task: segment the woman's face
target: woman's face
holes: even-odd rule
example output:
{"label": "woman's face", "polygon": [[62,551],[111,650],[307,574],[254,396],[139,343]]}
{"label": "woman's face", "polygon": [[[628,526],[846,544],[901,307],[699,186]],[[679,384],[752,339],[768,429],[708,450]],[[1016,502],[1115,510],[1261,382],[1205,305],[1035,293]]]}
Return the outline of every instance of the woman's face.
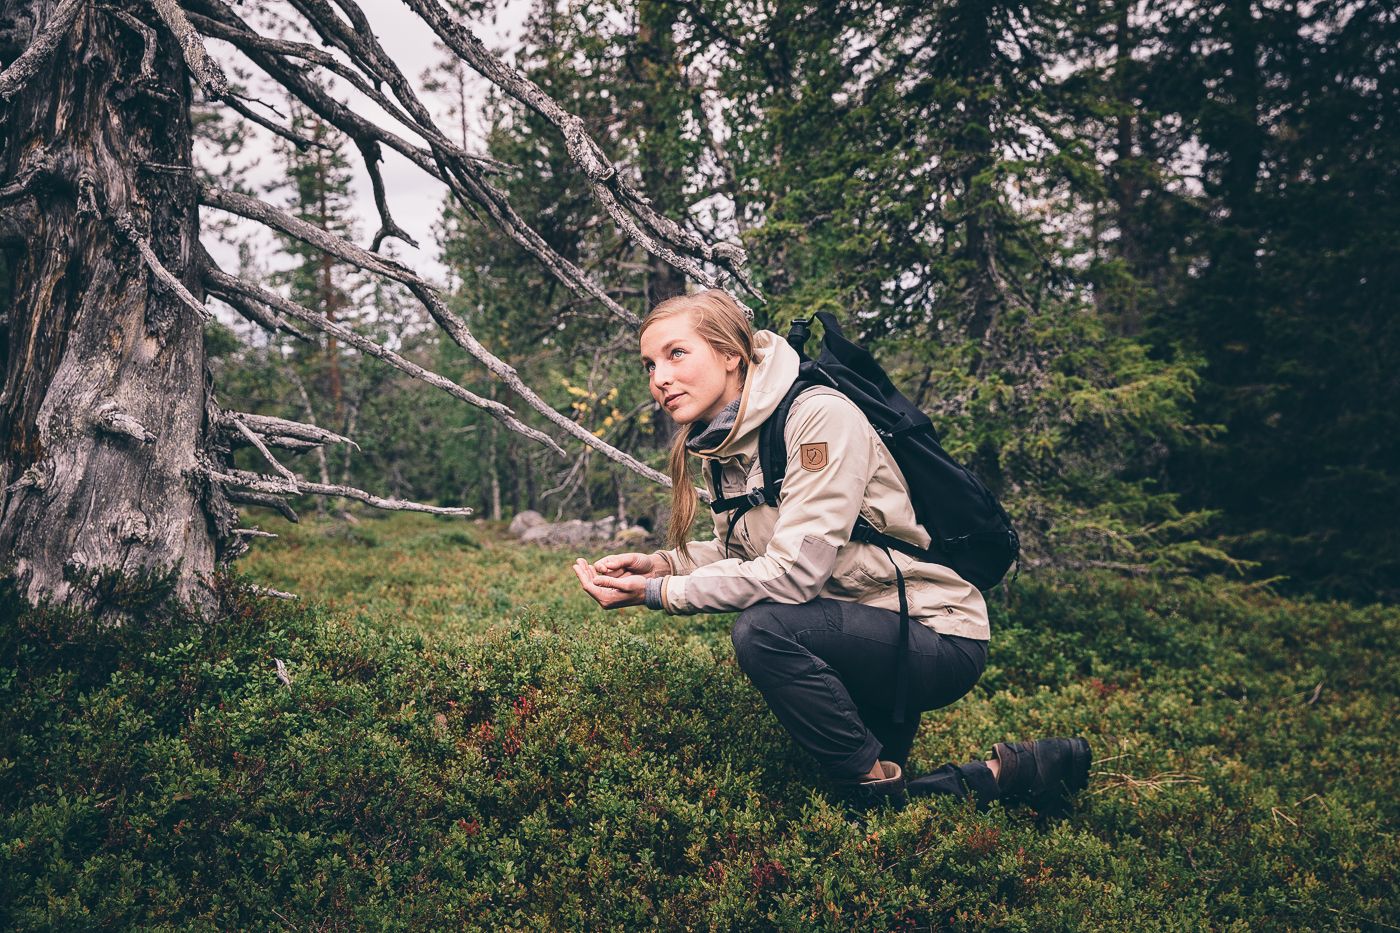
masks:
{"label": "woman's face", "polygon": [[689,312],[661,319],[647,328],[641,337],[640,348],[643,363],[650,375],[650,392],[657,402],[679,425],[699,420],[710,421],[741,392],[740,357],[721,355],[695,331]]}

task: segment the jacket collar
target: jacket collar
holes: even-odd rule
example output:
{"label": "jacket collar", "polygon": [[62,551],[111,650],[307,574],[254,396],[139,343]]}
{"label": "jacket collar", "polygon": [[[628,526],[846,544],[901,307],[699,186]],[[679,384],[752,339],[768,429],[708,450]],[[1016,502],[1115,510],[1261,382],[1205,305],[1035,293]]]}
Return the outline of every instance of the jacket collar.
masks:
{"label": "jacket collar", "polygon": [[702,456],[723,459],[742,453],[750,455],[757,449],[758,429],[775,411],[798,376],[800,358],[784,338],[771,331],[761,330],[754,334],[754,362],[749,368],[739,402],[738,412],[733,426],[725,437],[710,449],[697,452]]}

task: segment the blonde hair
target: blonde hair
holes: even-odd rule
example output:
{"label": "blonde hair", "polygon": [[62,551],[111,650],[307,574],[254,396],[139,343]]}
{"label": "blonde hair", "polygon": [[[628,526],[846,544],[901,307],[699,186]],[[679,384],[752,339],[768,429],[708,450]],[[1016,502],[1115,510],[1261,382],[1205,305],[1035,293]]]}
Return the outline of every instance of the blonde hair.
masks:
{"label": "blonde hair", "polygon": [[[658,303],[644,319],[639,330],[639,339],[652,324],[683,314],[691,315],[690,320],[699,336],[721,356],[740,356],[740,380],[742,384],[753,361],[753,329],[744,309],[724,290],[710,289],[693,294],[677,296]],[[698,509],[698,499],[689,470],[689,455],[686,444],[690,431],[683,429],[677,432],[670,451],[669,472],[672,482],[672,511],[667,534],[667,546],[678,550],[688,561],[688,542]]]}

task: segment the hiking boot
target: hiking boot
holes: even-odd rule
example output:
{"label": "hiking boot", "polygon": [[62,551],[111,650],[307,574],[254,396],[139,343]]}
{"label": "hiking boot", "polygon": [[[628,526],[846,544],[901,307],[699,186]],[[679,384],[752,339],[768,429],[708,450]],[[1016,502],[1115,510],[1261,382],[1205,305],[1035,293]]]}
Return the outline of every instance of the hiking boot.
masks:
{"label": "hiking boot", "polygon": [[998,783],[985,762],[979,760],[959,765],[949,763],[930,773],[906,781],[906,791],[909,797],[936,796],[946,796],[958,799],[971,798],[979,811],[984,811],[1000,798]]}
{"label": "hiking boot", "polygon": [[1003,803],[1027,803],[1042,814],[1063,812],[1068,806],[1070,796],[1086,786],[1092,756],[1087,740],[1083,737],[1053,738],[1011,743],[996,743],[993,752],[1001,767],[997,781]]}
{"label": "hiking boot", "polygon": [[880,760],[879,764],[885,775],[883,779],[862,781],[854,785],[854,800],[861,809],[866,810],[884,806],[900,809],[908,803],[905,778],[901,767],[897,763]]}

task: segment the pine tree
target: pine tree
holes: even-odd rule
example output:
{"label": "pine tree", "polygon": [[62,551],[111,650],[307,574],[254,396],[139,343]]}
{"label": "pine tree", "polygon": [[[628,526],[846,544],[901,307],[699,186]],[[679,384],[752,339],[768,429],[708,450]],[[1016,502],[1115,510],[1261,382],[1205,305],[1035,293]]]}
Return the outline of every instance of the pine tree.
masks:
{"label": "pine tree", "polygon": [[1094,150],[1082,137],[1076,115],[1080,90],[1050,67],[1068,57],[1076,6],[946,2],[870,4],[836,10],[781,3],[761,8],[736,2],[687,7],[699,44],[720,50],[718,85],[733,104],[726,148],[744,203],[746,239],[768,296],[765,319],[776,326],[819,307],[835,311],[882,349],[921,404],[935,412],[951,447],[1001,491],[1025,530],[1030,564],[1180,567],[1212,552],[1195,541],[1203,516],[1183,514],[1158,484],[1165,441],[1195,434],[1186,409],[1196,382],[1191,362],[1156,360],[1096,308],[1084,257],[1094,249],[1082,218],[1105,187]]}

